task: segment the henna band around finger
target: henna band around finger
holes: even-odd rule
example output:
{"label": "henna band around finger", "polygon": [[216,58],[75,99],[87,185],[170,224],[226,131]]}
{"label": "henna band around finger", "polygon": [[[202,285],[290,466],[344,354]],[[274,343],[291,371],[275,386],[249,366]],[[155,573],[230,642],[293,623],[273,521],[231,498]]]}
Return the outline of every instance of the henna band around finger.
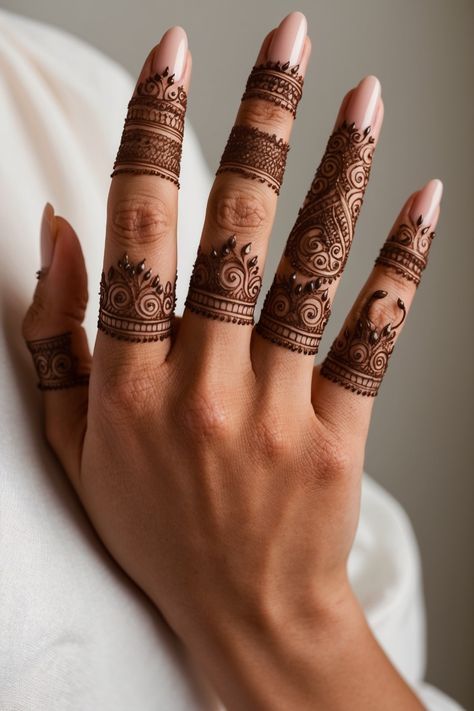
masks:
{"label": "henna band around finger", "polygon": [[56,390],[89,384],[89,373],[80,373],[79,359],[74,356],[72,345],[72,332],[67,332],[53,337],[27,341],[27,346],[31,353],[36,371],[39,379],[38,388],[42,390]]}
{"label": "henna band around finger", "polygon": [[282,139],[278,139],[275,134],[270,134],[253,127],[238,125],[233,127],[221,159],[220,165],[216,174],[227,172],[239,173],[246,178],[253,179],[266,184],[278,194],[280,189],[284,174],[287,156],[289,149],[289,144]]}
{"label": "henna band around finger", "polygon": [[171,336],[172,331],[172,322],[175,305],[176,279],[173,285],[169,280],[166,284],[162,284],[158,275],[154,275],[144,259],[137,263],[130,262],[128,257],[125,253],[115,266],[111,266],[106,276],[103,271],[100,286],[100,305],[98,323],[98,328],[105,333],[118,339],[131,342],[140,342],[161,341]]}
{"label": "henna band around finger", "polygon": [[157,175],[173,182],[179,187],[179,178],[185,115],[187,103],[187,95],[182,86],[175,86],[174,77],[167,69],[162,74],[156,73],[139,84],[129,103],[120,145],[111,177],[121,173]]}
{"label": "henna band around finger", "polygon": [[370,135],[371,127],[366,128],[363,132],[344,122],[330,137],[323,157],[287,242],[285,254],[293,267],[306,276],[320,278],[329,283],[340,277],[345,267],[353,237],[355,225],[360,211],[371,168],[374,146],[374,138]]}
{"label": "henna band around finger", "polygon": [[408,217],[405,221],[400,223],[393,234],[389,235],[374,264],[389,267],[408,280],[419,286],[422,272],[427,267],[428,254],[435,235],[435,231],[430,231],[430,227],[423,224],[423,216],[419,215],[416,223]]}
{"label": "henna band around finger", "polygon": [[264,304],[256,330],[260,335],[276,344],[297,352],[314,356],[318,351],[319,344],[326,324],[329,318],[331,311],[327,288],[321,288],[321,279],[307,281],[305,284],[298,283],[296,273],[292,273],[289,277],[277,274],[267,295]]}
{"label": "henna band around finger", "polygon": [[406,316],[406,309],[403,301],[399,298],[396,303],[401,314],[399,320],[395,324],[389,323],[378,329],[371,318],[371,313],[375,303],[387,297],[387,292],[383,290],[376,290],[363,303],[358,317],[353,325],[345,327],[342,333],[334,342],[322,366],[320,374],[326,378],[360,395],[372,397],[376,396],[388,364],[389,359],[394,347],[397,329],[403,322]]}
{"label": "henna band around finger", "polygon": [[210,318],[242,325],[252,325],[255,306],[262,284],[262,279],[259,273],[258,256],[251,256],[251,242],[238,249],[235,236],[230,236],[219,249],[212,248],[208,253],[199,248],[191,279],[186,305],[193,312]]}
{"label": "henna band around finger", "polygon": [[248,79],[245,91],[242,97],[242,101],[253,99],[261,99],[272,103],[291,113],[295,118],[298,104],[302,96],[303,78],[299,73],[299,65],[290,66],[289,62],[283,63],[270,61],[253,67]]}

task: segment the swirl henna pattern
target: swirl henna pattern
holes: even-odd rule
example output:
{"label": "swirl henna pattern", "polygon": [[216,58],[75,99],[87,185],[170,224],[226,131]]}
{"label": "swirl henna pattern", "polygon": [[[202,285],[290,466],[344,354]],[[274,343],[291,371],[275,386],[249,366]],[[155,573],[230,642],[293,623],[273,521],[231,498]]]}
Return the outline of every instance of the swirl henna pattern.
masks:
{"label": "swirl henna pattern", "polygon": [[299,65],[292,65],[288,62],[284,63],[268,61],[262,64],[254,66],[249,76],[245,91],[242,97],[242,101],[256,98],[271,102],[289,112],[295,117],[298,104],[302,97],[303,77],[298,74]]}
{"label": "swirl henna pattern", "polygon": [[420,282],[422,272],[427,267],[428,254],[435,235],[435,231],[430,231],[430,226],[423,226],[423,216],[420,215],[416,223],[407,216],[407,222],[400,222],[394,233],[390,234],[382,248],[375,264],[389,267],[417,286]]}
{"label": "swirl henna pattern", "polygon": [[200,247],[191,278],[189,292],[185,303],[190,310],[206,317],[244,325],[253,325],[254,308],[261,288],[262,280],[260,275],[257,256],[249,257],[251,250],[251,242],[237,250],[235,236],[230,236],[219,250],[212,248],[209,254],[204,253]]}
{"label": "swirl henna pattern", "polygon": [[259,322],[256,327],[257,332],[265,338],[277,344],[296,352],[312,355],[317,353],[322,334],[331,312],[327,288],[321,289],[322,279],[316,279],[308,281],[304,285],[297,282],[297,276],[295,272],[288,277],[277,274],[269,291],[266,296]]}
{"label": "swirl henna pattern", "polygon": [[371,319],[371,312],[374,304],[387,296],[387,292],[383,290],[377,290],[368,297],[362,305],[360,315],[353,326],[346,326],[341,334],[334,342],[322,366],[320,374],[326,378],[360,395],[375,397],[380,386],[395,344],[396,330],[403,322],[406,316],[406,309],[403,301],[399,298],[396,305],[401,312],[400,318],[396,324],[389,323],[378,329]]}
{"label": "swirl henna pattern", "polygon": [[72,335],[70,331],[53,337],[27,341],[27,346],[31,353],[36,371],[39,379],[38,388],[42,390],[55,390],[68,388],[81,385],[87,385],[89,381],[89,373],[80,373],[78,358],[74,356],[72,348]]}
{"label": "swirl henna pattern", "polygon": [[233,127],[221,159],[220,165],[216,173],[231,172],[239,173],[245,177],[265,183],[278,194],[281,186],[285,169],[287,156],[289,149],[289,144],[282,139],[278,139],[275,134],[270,134],[253,127],[238,125]]}
{"label": "swirl henna pattern", "polygon": [[112,176],[122,173],[133,173],[157,175],[173,182],[179,187],[179,178],[185,115],[187,103],[187,96],[183,87],[174,85],[174,77],[167,69],[161,74],[157,73],[149,77],[138,85],[132,98],[129,103],[120,145],[114,165]]}
{"label": "swirl henna pattern", "polygon": [[329,138],[326,150],[288,239],[285,253],[294,269],[309,277],[319,277],[325,282],[330,283],[341,275],[346,263],[354,232],[355,225],[360,211],[369,177],[374,149],[374,139],[370,134],[371,128],[367,127],[363,132],[344,122]]}
{"label": "swirl henna pattern", "polygon": [[162,286],[158,275],[152,276],[152,270],[146,267],[145,259],[135,264],[129,261],[128,255],[124,254],[115,267],[111,265],[106,276],[103,271],[100,286],[100,307],[97,327],[105,333],[118,339],[133,342],[145,342],[163,340],[171,335],[173,314],[175,306],[175,283],[168,282]]}

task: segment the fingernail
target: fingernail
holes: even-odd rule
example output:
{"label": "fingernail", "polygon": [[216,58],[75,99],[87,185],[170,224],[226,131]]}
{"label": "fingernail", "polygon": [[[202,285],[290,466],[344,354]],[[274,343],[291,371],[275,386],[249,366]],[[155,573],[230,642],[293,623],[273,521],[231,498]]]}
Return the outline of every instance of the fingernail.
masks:
{"label": "fingernail", "polygon": [[363,78],[355,89],[348,104],[345,114],[345,120],[349,125],[354,123],[356,128],[364,130],[372,125],[376,114],[381,93],[381,86],[379,80],[374,76],[369,75]]}
{"label": "fingernail", "polygon": [[155,51],[152,64],[152,71],[162,74],[167,69],[170,76],[174,75],[174,82],[179,82],[182,78],[185,70],[187,58],[188,42],[186,33],[182,27],[176,26],[166,31]]}
{"label": "fingernail", "polygon": [[437,209],[440,203],[443,191],[443,183],[438,179],[432,179],[419,191],[409,211],[410,217],[414,223],[420,225],[424,223],[429,226],[435,215]]}
{"label": "fingernail", "polygon": [[302,56],[305,40],[307,33],[307,21],[304,15],[300,12],[292,12],[284,18],[276,30],[273,36],[267,52],[267,59],[273,62],[288,63],[291,65],[299,64]]}
{"label": "fingernail", "polygon": [[57,231],[57,223],[52,205],[48,202],[45,206],[42,217],[41,225],[40,238],[41,266],[42,269],[47,268],[51,265],[54,249]]}

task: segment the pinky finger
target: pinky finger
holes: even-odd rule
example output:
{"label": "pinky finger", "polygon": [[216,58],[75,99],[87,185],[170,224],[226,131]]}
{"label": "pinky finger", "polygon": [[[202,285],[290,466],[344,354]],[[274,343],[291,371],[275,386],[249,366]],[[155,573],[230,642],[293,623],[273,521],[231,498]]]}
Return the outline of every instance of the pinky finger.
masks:
{"label": "pinky finger", "polygon": [[442,183],[438,180],[431,180],[419,191],[411,195],[403,207],[378,257],[370,275],[321,367],[313,379],[313,403],[316,414],[337,428],[339,422],[344,426],[351,422],[351,434],[357,437],[367,435],[373,402],[383,379],[389,360],[410,308],[426,264],[440,210],[439,206],[442,194]]}
{"label": "pinky finger", "polygon": [[66,220],[55,216],[52,206],[47,204],[44,210],[41,229],[41,255],[42,267],[38,274],[38,281],[33,300],[23,320],[22,331],[38,376],[38,385],[43,397],[45,431],[47,439],[61,462],[73,484],[77,483],[79,477],[82,446],[87,420],[89,374],[91,367],[91,357],[85,332],[82,326],[87,302],[87,275],[81,248],[77,235]]}

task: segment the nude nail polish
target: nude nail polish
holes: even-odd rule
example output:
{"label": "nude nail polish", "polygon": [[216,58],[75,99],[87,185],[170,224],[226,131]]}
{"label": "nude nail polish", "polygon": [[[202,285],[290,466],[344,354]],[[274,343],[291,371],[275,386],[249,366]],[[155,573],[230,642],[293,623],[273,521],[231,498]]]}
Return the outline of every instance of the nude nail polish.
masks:
{"label": "nude nail polish", "polygon": [[294,65],[300,62],[304,46],[307,33],[307,21],[304,15],[300,12],[292,12],[284,18],[276,30],[273,36],[267,52],[267,60],[274,62],[288,63]]}
{"label": "nude nail polish", "polygon": [[48,201],[45,206],[42,217],[40,235],[41,269],[47,269],[51,265],[54,249],[57,230],[56,217],[55,219],[54,209]]}
{"label": "nude nail polish", "polygon": [[182,27],[176,26],[166,31],[154,53],[152,67],[153,72],[162,73],[168,67],[168,75],[174,75],[174,81],[178,82],[182,79],[186,66],[188,46],[188,42],[186,33]]}
{"label": "nude nail polish", "polygon": [[414,200],[409,212],[411,220],[419,225],[423,224],[430,225],[436,213],[436,211],[440,203],[443,191],[443,183],[438,179],[432,179],[420,190]]}
{"label": "nude nail polish", "polygon": [[381,86],[379,80],[374,76],[370,75],[363,78],[355,89],[351,97],[345,112],[345,120],[350,126],[353,122],[358,129],[364,130],[373,124],[377,111],[381,94]]}

